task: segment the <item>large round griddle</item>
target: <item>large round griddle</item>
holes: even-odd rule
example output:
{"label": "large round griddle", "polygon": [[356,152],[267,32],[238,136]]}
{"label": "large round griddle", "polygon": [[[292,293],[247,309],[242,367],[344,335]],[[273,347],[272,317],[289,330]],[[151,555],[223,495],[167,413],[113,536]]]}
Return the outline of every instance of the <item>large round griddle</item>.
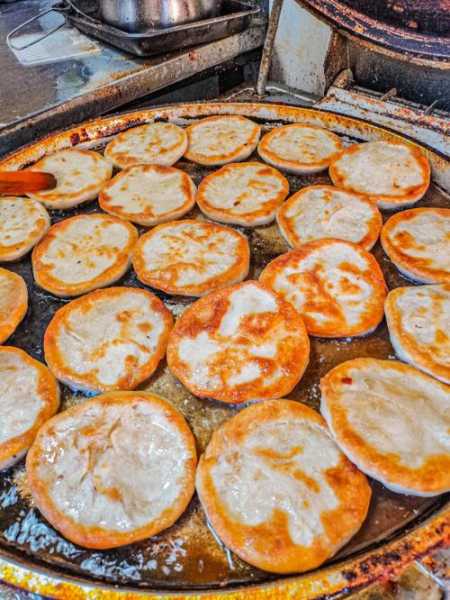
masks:
{"label": "large round griddle", "polygon": [[[314,572],[282,578],[254,569],[226,551],[209,528],[196,497],[178,523],[160,535],[140,543],[112,551],[91,551],[76,547],[64,539],[43,518],[30,501],[22,464],[0,474],[0,580],[55,598],[132,599],[136,598],[173,597],[281,598],[290,594],[296,598],[314,598],[356,588],[398,571],[411,561],[442,545],[450,539],[449,497],[421,498],[391,493],[379,484],[373,483],[373,498],[368,518],[362,529],[344,549],[328,563]],[[133,126],[162,119],[185,125],[196,119],[215,114],[240,114],[258,121],[266,131],[282,124],[295,122],[321,125],[343,136],[346,143],[365,140],[399,140],[399,135],[362,121],[330,113],[281,105],[252,103],[202,103],[177,105],[125,114],[96,120],[50,136],[20,150],[0,161],[0,169],[20,169],[61,148],[81,145],[101,150],[110,137]],[[329,340],[312,338],[311,362],[302,380],[290,397],[319,408],[319,380],[329,369],[343,361],[360,356],[395,358],[384,322],[372,335],[357,339]],[[164,363],[144,387],[165,397],[185,415],[195,434],[200,452],[204,449],[213,430],[240,408],[194,398],[170,373]],[[1,265],[23,275],[30,291],[30,309],[25,319],[8,343],[22,348],[42,361],[42,336],[53,314],[65,301],[52,296],[34,285],[29,255],[17,263]],[[248,235],[252,252],[251,277],[256,277],[269,260],[288,249],[275,224],[252,229],[236,228]],[[417,206],[449,206],[450,163],[444,158],[425,148],[433,167],[433,185]],[[373,251],[384,272],[389,288],[412,284],[398,273],[377,243]],[[288,176],[292,193],[305,185],[330,181],[326,173],[312,176]],[[96,201],[74,209],[51,212],[52,223],[79,213],[100,211]],[[176,317],[190,301],[156,292]],[[178,165],[198,182],[211,170],[182,160]],[[62,408],[85,401],[86,397],[64,388]],[[143,287],[130,270],[119,284]],[[190,216],[201,218],[198,208]]]}

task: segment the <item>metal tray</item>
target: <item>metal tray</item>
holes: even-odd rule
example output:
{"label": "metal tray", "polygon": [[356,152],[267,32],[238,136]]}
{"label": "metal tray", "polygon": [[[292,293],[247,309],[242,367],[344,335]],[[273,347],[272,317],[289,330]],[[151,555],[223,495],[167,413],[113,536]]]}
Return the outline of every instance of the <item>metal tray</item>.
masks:
{"label": "metal tray", "polygon": [[[225,549],[208,528],[196,497],[186,512],[172,528],[148,540],[112,551],[89,551],[75,546],[64,539],[47,523],[33,506],[28,493],[22,463],[0,475],[0,579],[51,598],[110,600],[132,600],[140,598],[179,597],[243,599],[319,598],[359,588],[383,577],[392,576],[410,562],[450,541],[450,510],[449,495],[426,499],[392,493],[379,484],[373,483],[373,499],[368,517],[360,532],[327,564],[312,572],[292,577],[276,577],[245,564]],[[170,106],[99,119],[50,136],[18,151],[0,162],[0,169],[17,169],[33,163],[43,156],[64,147],[81,145],[101,149],[110,137],[128,128],[158,119],[169,120],[184,125],[194,119],[215,114],[241,114],[260,122],[265,130],[290,122],[310,123],[326,127],[342,135],[346,142],[371,139],[403,139],[399,135],[355,119],[321,111],[279,105],[252,103],[202,103]],[[395,357],[383,323],[372,335],[360,339],[330,340],[312,338],[311,363],[302,380],[290,396],[317,408],[319,401],[319,379],[336,364],[357,356]],[[144,387],[166,397],[184,413],[194,432],[200,452],[204,449],[213,430],[225,419],[229,418],[239,408],[195,398],[173,377],[164,363]],[[65,302],[37,288],[33,282],[29,256],[7,267],[25,276],[30,294],[30,311],[9,343],[23,348],[42,361],[42,335],[55,310]],[[251,277],[255,277],[269,260],[287,249],[275,225],[246,229],[252,249]],[[427,150],[433,169],[433,184],[419,206],[449,206],[450,163],[435,153]],[[401,276],[377,243],[374,252],[383,269],[389,288],[412,284]],[[312,176],[289,176],[292,193],[306,184],[329,181],[326,173]],[[191,301],[157,293],[176,316]],[[70,211],[52,212],[53,223],[75,213],[99,210],[96,201]],[[189,172],[197,182],[209,171],[205,168],[182,160],[179,166]],[[84,401],[85,397],[63,388],[63,408]],[[122,285],[141,286],[130,270],[121,281]],[[202,218],[194,208],[192,216]]]}
{"label": "metal tray", "polygon": [[[125,51],[140,57],[155,55],[217,40],[243,31],[249,26],[252,17],[260,12],[260,8],[251,6],[239,0],[225,0],[221,16],[163,29],[148,30],[142,33],[128,33],[112,26],[108,25],[96,18],[96,12],[90,13],[86,17],[72,11],[67,14],[67,19],[82,32]],[[79,8],[84,8],[81,2]]]}

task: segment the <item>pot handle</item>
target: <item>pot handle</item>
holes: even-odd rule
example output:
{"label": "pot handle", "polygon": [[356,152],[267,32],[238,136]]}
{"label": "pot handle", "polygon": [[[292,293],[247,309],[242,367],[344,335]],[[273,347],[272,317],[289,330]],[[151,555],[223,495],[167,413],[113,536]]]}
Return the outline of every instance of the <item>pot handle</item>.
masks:
{"label": "pot handle", "polygon": [[[40,42],[57,31],[66,24],[67,20],[64,11],[69,10],[70,6],[66,5],[54,5],[40,12],[13,29],[6,35],[6,43],[11,50],[23,50],[32,46]],[[16,34],[24,29],[28,25],[32,23],[41,17],[53,11],[58,12],[63,15],[64,21],[53,28],[47,31],[41,36],[25,44],[20,46],[14,43],[13,40]]]}

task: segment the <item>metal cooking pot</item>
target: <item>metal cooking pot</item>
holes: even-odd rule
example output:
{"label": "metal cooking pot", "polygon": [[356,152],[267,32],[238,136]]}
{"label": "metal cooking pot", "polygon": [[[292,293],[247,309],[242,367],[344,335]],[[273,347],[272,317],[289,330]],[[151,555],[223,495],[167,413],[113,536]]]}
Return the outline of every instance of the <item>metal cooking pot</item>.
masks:
{"label": "metal cooking pot", "polygon": [[129,32],[137,32],[150,29],[166,28],[190,22],[218,16],[222,6],[222,0],[99,0],[99,7],[101,16],[106,23]]}

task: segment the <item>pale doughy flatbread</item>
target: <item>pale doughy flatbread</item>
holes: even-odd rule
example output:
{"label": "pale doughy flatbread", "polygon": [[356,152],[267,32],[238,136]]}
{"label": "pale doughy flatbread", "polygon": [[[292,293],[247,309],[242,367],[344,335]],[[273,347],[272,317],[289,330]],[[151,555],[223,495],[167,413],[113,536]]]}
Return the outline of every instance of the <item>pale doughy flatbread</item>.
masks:
{"label": "pale doughy flatbread", "polygon": [[367,480],[346,458],[335,443],[320,415],[306,405],[286,400],[263,402],[245,409],[229,420],[215,432],[199,463],[196,485],[200,499],[210,522],[223,542],[244,560],[259,568],[276,573],[300,572],[315,568],[329,558],[358,531],[367,514],[371,493]]}
{"label": "pale doughy flatbread", "polygon": [[138,288],[114,287],[93,292],[67,304],[56,312],[45,333],[44,340],[45,359],[49,367],[58,379],[73,388],[88,391],[128,390],[135,388],[153,373],[164,355],[173,321],[170,313],[156,296],[149,292]]}
{"label": "pale doughy flatbread", "polygon": [[147,392],[111,392],[65,411],[52,419],[41,429],[27,457],[27,479],[35,502],[47,520],[70,541],[86,548],[103,549],[118,547],[148,538],[171,526],[185,510],[193,494],[196,463],[195,440],[183,416],[165,400]]}
{"label": "pale doughy flatbread", "polygon": [[188,142],[185,130],[172,123],[157,122],[132,128],[117,135],[105,148],[105,157],[111,161],[116,167],[123,169],[140,164],[152,164],[164,166],[172,166],[182,157],[186,150]]}
{"label": "pale doughy flatbread", "polygon": [[19,275],[6,269],[0,268],[0,344],[6,341],[14,332],[25,316],[28,308],[28,292],[26,284],[23,278]]}
{"label": "pale doughy flatbread", "polygon": [[428,373],[446,383],[450,384],[450,284],[397,288],[388,294],[385,305],[385,311],[391,342],[399,358]]}
{"label": "pale doughy flatbread", "polygon": [[53,174],[57,182],[57,186],[52,190],[29,194],[28,196],[43,203],[47,207],[51,209],[67,209],[88,201],[95,199],[103,186],[112,177],[112,167],[109,161],[105,160],[101,155],[93,151],[70,148],[58,151],[54,154],[45,157],[33,165],[32,170],[47,172]]}
{"label": "pale doughy flatbread", "polygon": [[21,459],[31,445],[39,429],[43,423],[56,413],[59,405],[59,390],[57,382],[45,365],[35,360],[22,350],[13,347],[1,346],[0,351],[0,470],[11,466]]}
{"label": "pale doughy flatbread", "polygon": [[125,274],[131,263],[131,254],[138,237],[136,227],[116,217],[100,213],[91,213],[76,216],[59,222],[51,227],[47,234],[33,250],[32,258],[33,274],[38,285],[57,296],[68,297],[80,295],[101,287],[105,287],[112,284]]}
{"label": "pale doughy flatbread", "polygon": [[450,491],[450,388],[410,366],[396,361],[378,360],[370,358],[358,358],[341,364],[329,372],[321,381],[321,410],[337,443],[352,462],[364,472],[396,492],[424,496],[432,496]]}
{"label": "pale doughy flatbread", "polygon": [[248,401],[282,397],[291,391],[301,378],[309,360],[309,340],[301,317],[291,305],[256,281],[248,281],[237,285],[213,292],[189,306],[178,320],[170,336],[167,354],[169,368],[192,393],[200,397],[208,397],[228,403],[240,403]]}
{"label": "pale doughy flatbread", "polygon": [[323,337],[336,337],[359,336],[367,334],[374,330],[384,317],[384,302],[387,290],[382,271],[376,260],[371,254],[355,244],[339,240],[325,239],[306,244],[273,260],[262,272],[260,277],[260,281],[292,304],[302,316],[308,331],[311,335]]}
{"label": "pale doughy flatbread", "polygon": [[425,283],[450,283],[450,209],[442,208],[417,208],[399,212],[388,219],[381,232],[381,243],[384,250],[391,260],[404,275],[412,279]]}
{"label": "pale doughy flatbread", "polygon": [[283,170],[296,174],[304,174],[320,172],[326,169],[343,146],[339,136],[323,128],[311,125],[292,124],[273,129],[262,138],[258,148],[258,153],[264,161]]}
{"label": "pale doughy flatbread", "polygon": [[39,202],[29,198],[17,197],[0,197],[0,261],[5,262],[17,260],[28,253],[33,247],[44,235],[50,227],[50,218],[44,206]]}
{"label": "pale doughy flatbread", "polygon": [[280,172],[273,168],[258,162],[246,162],[229,164],[204,178],[199,187],[197,197],[197,202],[202,212],[210,218],[225,223],[230,223],[249,227],[267,224],[273,221],[277,210],[282,204],[289,192],[289,182]]}
{"label": "pale doughy flatbread", "polygon": [[224,115],[226,116],[214,116],[203,119],[189,126],[186,130],[188,137],[188,149],[185,155],[187,159],[200,164],[210,166],[216,166],[247,159],[255,150],[259,140],[261,127],[245,117]]}
{"label": "pale doughy flatbread", "polygon": [[371,249],[377,241],[382,225],[382,216],[373,202],[359,195],[343,191],[328,185],[316,185],[303,188],[288,199],[280,208],[277,213],[277,220],[281,233],[290,246],[297,248],[304,244],[318,239],[331,238],[349,241],[359,245],[367,250]]}
{"label": "pale doughy flatbread", "polygon": [[176,219],[184,215],[192,209],[195,203],[196,187],[191,178],[181,170],[170,167],[155,165],[137,165],[121,172],[110,181],[103,189],[99,196],[99,205],[104,211],[135,223],[148,227]]}
{"label": "pale doughy flatbread", "polygon": [[394,209],[412,205],[423,197],[430,184],[430,166],[427,158],[419,148],[411,145],[382,141],[378,141],[354,145],[344,150],[330,166],[330,176],[334,184],[338,187],[349,191],[367,195],[378,203],[379,207],[385,209]]}
{"label": "pale doughy flatbread", "polygon": [[136,245],[133,260],[133,265],[139,280],[145,284],[172,294],[188,296],[201,296],[213,290],[242,281],[247,276],[249,268],[250,250],[246,237],[233,229],[221,225],[195,220],[184,220],[164,224],[154,228],[142,236]]}

